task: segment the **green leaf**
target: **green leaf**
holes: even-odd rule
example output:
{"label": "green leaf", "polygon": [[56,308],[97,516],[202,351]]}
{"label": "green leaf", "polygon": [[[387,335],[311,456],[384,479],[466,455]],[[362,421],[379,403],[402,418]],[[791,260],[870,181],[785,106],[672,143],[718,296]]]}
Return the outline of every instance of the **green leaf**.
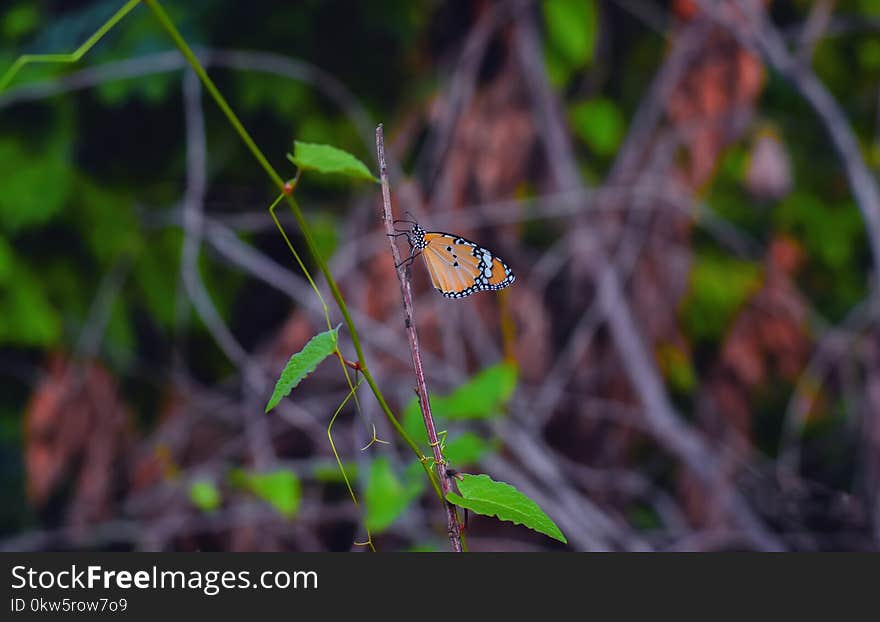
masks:
{"label": "green leaf", "polygon": [[272,505],[282,516],[289,519],[295,516],[302,497],[300,481],[296,474],[289,470],[281,469],[276,471],[263,473],[249,473],[239,470],[233,471],[231,478],[232,482],[245,489]]}
{"label": "green leaf", "polygon": [[194,482],[190,485],[189,492],[189,497],[192,503],[198,508],[203,511],[209,512],[214,510],[220,506],[221,500],[220,492],[213,482],[204,480]]}
{"label": "green leaf", "polygon": [[550,78],[555,85],[560,86],[567,82],[573,72],[592,62],[597,38],[597,8],[595,0],[543,0],[541,7],[547,31],[545,39],[545,59]]}
{"label": "green leaf", "polygon": [[61,210],[69,195],[74,170],[71,166],[71,151],[66,130],[59,130],[50,144],[34,147],[34,151],[26,149],[14,138],[3,137],[0,141],[0,191],[0,228],[13,232],[44,223]]}
{"label": "green leaf", "polygon": [[[407,434],[417,442],[426,445],[429,441],[425,427],[423,418],[417,400],[412,399],[403,412],[402,424]],[[440,424],[440,417],[435,416],[435,424]]]}
{"label": "green leaf", "polygon": [[312,170],[327,174],[340,174],[359,179],[378,181],[361,161],[346,151],[327,145],[294,141],[294,155],[288,154],[288,159],[299,168],[303,170]]}
{"label": "green leaf", "polygon": [[7,12],[4,18],[1,30],[5,39],[16,39],[34,30],[38,24],[40,19],[38,7],[34,4],[28,3],[23,3],[14,7]]}
{"label": "green leaf", "polygon": [[315,370],[318,364],[335,351],[337,343],[340,324],[336,328],[320,333],[309,340],[301,351],[291,356],[276,384],[274,391],[265,409],[267,413],[275,407],[285,397],[309,374]]}
{"label": "green leaf", "polygon": [[[443,451],[443,455],[450,463],[458,466],[477,463],[486,454],[496,449],[496,443],[488,442],[472,432],[465,432],[448,441]],[[403,425],[409,436],[425,446],[429,443],[420,412],[416,410],[406,412],[404,416]]]}
{"label": "green leaf", "polygon": [[3,277],[0,281],[0,343],[28,346],[50,346],[59,341],[62,335],[62,323],[60,314],[49,300],[43,281],[24,264],[16,259],[9,249],[6,253],[0,251]]}
{"label": "green leaf", "polygon": [[374,460],[371,465],[367,487],[364,495],[366,508],[365,524],[367,528],[373,531],[380,532],[388,528],[406,509],[418,495],[422,488],[417,479],[413,479],[405,484],[400,481],[394,473],[387,458],[379,457]]}
{"label": "green leaf", "polygon": [[[438,418],[446,418],[451,420],[482,419],[492,418],[500,413],[502,407],[511,396],[515,388],[517,372],[515,366],[505,363],[501,363],[485,369],[460,386],[447,396],[430,396],[432,414]],[[418,401],[414,398],[408,405],[404,414],[405,421],[415,421],[413,414],[419,415]]]}
{"label": "green leaf", "polygon": [[569,111],[570,124],[575,133],[589,145],[591,149],[601,156],[609,156],[613,154],[619,145],[624,135],[625,125],[623,117],[615,103],[610,100],[601,98],[581,102],[574,105]]}
{"label": "green leaf", "polygon": [[470,464],[476,464],[485,454],[494,450],[497,445],[486,441],[479,436],[471,432],[466,432],[449,441],[446,446],[443,452],[444,457],[452,464],[458,466]]}
{"label": "green leaf", "polygon": [[566,538],[558,527],[535,502],[509,484],[492,480],[488,475],[476,475],[462,474],[462,480],[457,483],[462,495],[451,492],[447,494],[447,500],[456,505],[482,515],[495,516],[500,519],[522,525],[567,544]]}

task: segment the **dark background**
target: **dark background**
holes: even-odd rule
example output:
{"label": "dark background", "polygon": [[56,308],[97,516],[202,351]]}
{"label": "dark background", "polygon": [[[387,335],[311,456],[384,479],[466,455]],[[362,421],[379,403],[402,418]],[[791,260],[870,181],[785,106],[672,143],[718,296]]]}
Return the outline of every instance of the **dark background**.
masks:
{"label": "dark background", "polygon": [[[394,2],[248,2],[197,0],[165,6],[271,163],[288,178],[296,172],[285,158],[293,139],[330,144],[352,152],[375,170],[374,124],[385,123],[397,212],[409,209],[426,227],[466,235],[500,254],[518,276],[504,297],[485,292],[454,302],[432,291],[420,259],[413,267],[417,319],[431,392],[443,396],[501,361],[516,374],[515,390],[488,413],[439,421],[459,447],[457,468],[512,483],[535,499],[563,530],[572,550],[876,550],[880,541],[880,343],[877,330],[877,262],[864,216],[880,212],[876,176],[880,160],[880,2],[870,1],[766,2],[766,14],[729,1],[715,21],[690,1]],[[286,358],[326,325],[320,306],[267,214],[275,190],[210,98],[199,87],[148,10],[139,6],[75,65],[28,65],[0,97],[0,545],[13,550],[363,550],[365,511],[379,550],[446,550],[444,515],[366,390],[342,411],[332,434],[362,503],[352,504],[327,441],[326,426],[348,390],[338,364],[328,360],[269,416],[262,410]],[[378,186],[307,173],[295,191],[359,327],[372,371],[395,411],[405,413],[414,386],[393,269],[378,217]],[[121,3],[15,1],[0,7],[0,72],[22,54],[74,51]],[[471,550],[559,550],[563,546],[517,526],[472,515],[468,529]],[[203,175],[200,227],[185,227],[183,197]],[[294,221],[283,217],[294,246],[306,251]],[[367,445],[373,421],[384,444]],[[340,347],[355,357],[343,328]]]}

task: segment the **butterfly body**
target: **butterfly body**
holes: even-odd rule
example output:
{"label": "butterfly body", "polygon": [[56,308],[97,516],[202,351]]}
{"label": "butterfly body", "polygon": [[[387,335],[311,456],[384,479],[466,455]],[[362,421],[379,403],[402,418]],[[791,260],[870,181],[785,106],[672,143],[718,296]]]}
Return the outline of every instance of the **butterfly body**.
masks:
{"label": "butterfly body", "polygon": [[421,254],[426,264],[433,286],[443,295],[448,298],[462,298],[479,291],[493,291],[505,288],[514,282],[515,276],[510,268],[499,258],[490,251],[462,237],[440,232],[427,231],[414,222],[411,228],[406,234],[411,247],[410,261],[417,254]]}

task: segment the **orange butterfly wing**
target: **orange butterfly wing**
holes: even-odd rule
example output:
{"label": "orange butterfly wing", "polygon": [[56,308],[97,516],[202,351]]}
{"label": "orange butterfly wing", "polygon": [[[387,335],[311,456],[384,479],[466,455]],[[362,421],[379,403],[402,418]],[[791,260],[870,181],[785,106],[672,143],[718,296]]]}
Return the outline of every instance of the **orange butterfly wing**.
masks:
{"label": "orange butterfly wing", "polygon": [[515,278],[510,268],[488,250],[460,237],[438,232],[429,232],[424,234],[424,246],[422,253],[434,287],[445,296],[451,298],[461,298],[478,291],[495,290],[505,288],[514,282]]}

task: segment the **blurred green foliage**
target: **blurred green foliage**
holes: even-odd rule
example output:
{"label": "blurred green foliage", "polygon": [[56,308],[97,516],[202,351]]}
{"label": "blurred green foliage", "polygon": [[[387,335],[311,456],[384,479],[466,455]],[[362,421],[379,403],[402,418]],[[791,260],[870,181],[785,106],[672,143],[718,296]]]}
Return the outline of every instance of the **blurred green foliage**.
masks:
{"label": "blurred green foliage", "polygon": [[336,462],[319,463],[314,468],[312,474],[315,479],[320,482],[327,483],[344,484],[343,470],[346,478],[350,481],[356,481],[359,473],[357,462],[342,462],[342,471]]}
{"label": "blurred green foliage", "polygon": [[293,518],[297,513],[302,497],[302,490],[299,478],[293,471],[283,469],[262,473],[256,473],[235,469],[230,474],[230,482],[234,485],[251,493],[268,503],[286,518]]}
{"label": "blurred green foliage", "polygon": [[[431,397],[432,413],[438,429],[443,454],[448,463],[458,468],[478,464],[481,458],[498,447],[498,440],[488,440],[470,430],[452,435],[444,427],[454,422],[479,421],[499,415],[515,389],[516,381],[516,369],[509,364],[501,363],[485,369],[458,387],[450,395]],[[399,479],[387,458],[380,457],[372,460],[365,494],[367,527],[378,532],[384,530],[396,520],[427,486],[420,463],[416,459],[408,464]],[[413,399],[405,409],[402,422],[407,433],[425,447],[429,444],[418,401]]]}
{"label": "blurred green foliage", "polygon": [[[504,405],[510,398],[515,390],[517,373],[513,364],[501,363],[482,370],[447,396],[429,396],[432,414],[440,420],[462,420],[491,418],[501,413]],[[404,412],[404,421],[410,421],[421,416],[418,400],[414,397],[408,404]]]}
{"label": "blurred green foliage", "polygon": [[542,0],[541,7],[547,30],[545,40],[545,60],[549,78],[554,85],[563,86],[580,70],[584,69],[593,59],[598,32],[597,4],[595,0]]}
{"label": "blurred green foliage", "polygon": [[189,488],[189,496],[192,503],[199,509],[206,512],[210,512],[216,509],[221,505],[222,501],[221,493],[215,484],[208,480],[199,480],[193,482]]}
{"label": "blurred green foliage", "polygon": [[392,468],[390,461],[384,455],[372,460],[364,497],[366,509],[365,524],[368,529],[376,532],[380,532],[389,527],[421,493],[425,485],[423,474],[412,470],[407,472],[403,482],[399,479]]}
{"label": "blurred green foliage", "polygon": [[[31,369],[41,364],[47,352],[74,350],[103,280],[117,269],[126,277],[111,308],[98,355],[125,381],[127,396],[144,419],[157,416],[146,404],[157,404],[179,323],[191,325],[185,346],[196,352],[194,373],[210,384],[219,383],[230,369],[191,311],[180,309],[180,200],[186,175],[180,70],[102,82],[92,88],[0,107],[0,341],[9,367]],[[240,3],[229,0],[194,0],[165,6],[193,47],[263,50],[313,63],[347,86],[368,111],[388,121],[404,116],[438,89],[436,59],[457,48],[463,28],[439,32],[436,23],[457,25],[464,5],[386,0],[371,3],[309,2]],[[755,201],[746,188],[749,139],[730,147],[703,198],[708,209],[763,247],[778,234],[786,234],[804,251],[805,265],[795,278],[816,311],[835,323],[865,297],[870,256],[861,220],[839,160],[815,115],[787,83],[770,73],[757,107],[755,126],[773,125],[791,160],[795,189],[780,201]],[[546,67],[564,102],[572,132],[585,148],[581,164],[586,181],[600,182],[667,48],[668,40],[613,3],[577,0],[540,0]],[[284,157],[294,139],[343,147],[371,168],[372,146],[330,100],[310,85],[255,71],[237,71],[208,68],[259,144],[284,175],[295,171]],[[736,314],[762,280],[764,256],[734,252],[700,229],[695,234],[690,288],[681,306],[681,331],[699,347],[718,347]],[[875,30],[855,28],[821,39],[811,60],[843,108],[875,173],[880,167],[880,136],[876,110],[880,46]],[[0,5],[0,63],[3,69],[22,53],[70,52],[119,7],[116,0],[64,3],[46,0],[12,0]],[[204,103],[209,152],[207,215],[219,218],[244,211],[263,212],[275,195],[256,164],[212,104]],[[169,42],[145,10],[137,9],[75,66],[28,66],[15,80],[13,88],[122,60],[169,51]],[[30,392],[20,373],[0,383],[0,447],[4,525],[33,520],[24,509],[21,465],[22,413]],[[516,371],[499,365],[483,372],[448,395],[431,397],[439,425],[477,424],[500,414],[516,385]],[[246,278],[204,251],[198,265],[218,311],[251,346],[269,337],[275,326],[253,309],[273,306],[245,300]],[[314,227],[319,251],[328,259],[341,246],[341,206],[364,186],[331,176],[307,175],[296,192]],[[373,526],[390,524],[405,508],[388,499],[411,484],[380,459],[370,464],[368,506]],[[289,515],[296,512],[300,493],[296,474],[239,475],[237,483]],[[696,367],[688,352],[670,346],[657,352],[666,377],[677,393],[688,394],[697,389]],[[452,430],[445,453],[457,465],[476,461],[495,447],[481,435]],[[834,10],[852,20],[880,16],[880,0],[841,0]],[[774,19],[783,24],[803,22],[812,2],[773,3]],[[289,259],[275,231],[241,234],[276,258]],[[523,244],[539,252],[554,242],[555,230],[542,222]],[[409,403],[402,418],[408,431],[426,444],[417,403]],[[195,504],[206,509],[214,503],[207,482],[189,489]],[[833,404],[834,416],[810,428],[811,433],[847,418],[847,405]],[[780,417],[777,399],[768,397],[756,418]],[[334,466],[316,477],[333,478]]]}
{"label": "blurred green foliage", "polygon": [[610,157],[615,153],[625,133],[625,122],[619,109],[613,101],[603,98],[597,98],[576,103],[569,107],[569,121],[573,132],[580,138],[599,156]]}
{"label": "blurred green foliage", "polygon": [[694,264],[691,271],[691,283],[690,292],[683,302],[681,315],[686,331],[694,340],[702,342],[713,341],[717,342],[723,335],[736,313],[751,294],[755,292],[760,284],[760,269],[755,263],[736,259],[732,257],[712,254],[699,254],[694,259]]}

